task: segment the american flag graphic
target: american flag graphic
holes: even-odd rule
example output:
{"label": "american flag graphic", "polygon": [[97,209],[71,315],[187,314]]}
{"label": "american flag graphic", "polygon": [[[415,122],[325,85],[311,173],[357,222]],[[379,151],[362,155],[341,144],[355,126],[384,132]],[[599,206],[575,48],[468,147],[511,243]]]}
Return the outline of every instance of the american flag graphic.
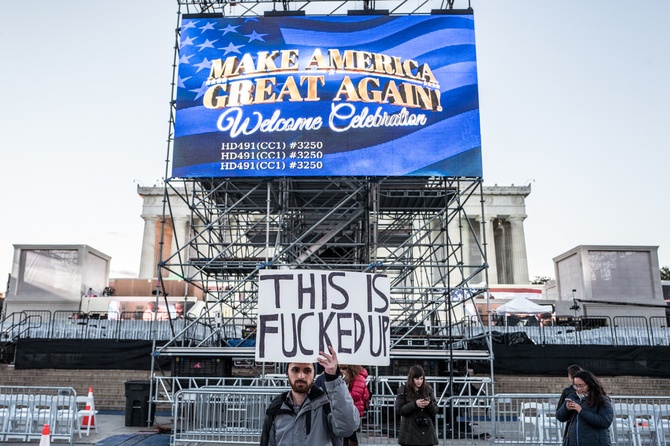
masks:
{"label": "american flag graphic", "polygon": [[[173,177],[298,176],[481,176],[481,148],[474,20],[473,15],[253,17],[228,18],[200,15],[183,17],[180,33],[173,160]],[[267,70],[210,80],[210,73],[218,73],[229,58],[236,57],[238,62],[259,64],[259,55],[274,53],[295,55],[293,70]],[[260,89],[268,100],[212,107],[212,98],[221,101],[243,79],[247,81],[248,97],[252,98]],[[342,57],[350,53],[359,64],[326,68],[317,65],[315,54],[327,63],[332,53]],[[396,99],[415,88],[425,92],[423,107],[408,105]],[[402,71],[416,73],[420,66],[430,68],[423,79],[404,77]],[[306,77],[320,77],[310,98]],[[261,147],[272,147],[275,158],[263,158]],[[298,126],[299,120],[308,121],[310,125]],[[280,66],[281,54],[273,62]]]}

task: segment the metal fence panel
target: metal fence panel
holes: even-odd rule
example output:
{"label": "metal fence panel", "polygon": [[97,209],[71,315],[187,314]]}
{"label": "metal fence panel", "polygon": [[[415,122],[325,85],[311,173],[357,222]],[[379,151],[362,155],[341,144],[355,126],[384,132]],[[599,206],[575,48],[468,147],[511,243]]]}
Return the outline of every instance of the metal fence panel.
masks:
{"label": "metal fence panel", "polygon": [[[224,318],[214,323],[206,318],[196,321],[188,319],[145,321],[138,312],[100,312],[93,315],[87,315],[75,312],[42,310],[13,313],[0,322],[0,333],[7,338],[98,339],[170,340],[189,345],[212,346],[238,346],[245,340],[242,336],[248,336],[246,320]],[[569,325],[511,326],[502,325],[490,327],[492,331],[504,334],[523,332],[536,344],[549,345],[670,345],[667,318],[654,316],[648,318],[640,316],[591,316],[575,318]],[[489,331],[489,327],[483,326],[475,319],[458,323],[451,327],[451,336],[463,336],[468,340],[481,339]],[[405,334],[393,340],[393,344],[417,348],[443,348],[451,337],[415,338]]]}
{"label": "metal fence panel", "polygon": [[174,414],[173,445],[194,443],[205,444],[209,443],[258,444],[266,408],[274,397],[286,389],[278,387],[235,387],[218,387],[181,390],[175,395]]}
{"label": "metal fence panel", "polygon": [[44,424],[50,424],[51,440],[65,440],[72,444],[74,439],[74,434],[77,429],[76,391],[72,388],[8,386],[0,386],[0,441],[9,441],[13,440],[28,441],[41,439]]}
{"label": "metal fence panel", "polygon": [[[506,445],[561,445],[565,425],[556,421],[555,412],[559,394],[502,394],[491,396],[485,390],[442,397],[438,401],[439,411],[434,421],[440,444],[470,446],[495,444]],[[196,443],[205,444],[258,444],[265,410],[274,396],[287,389],[279,386],[230,386],[183,390],[176,394],[174,444]],[[670,446],[670,397],[617,396],[612,398],[616,416],[610,431],[615,446]],[[362,419],[357,435],[361,445],[396,445],[401,420],[395,410],[395,392],[402,377],[388,377],[376,385],[380,392],[373,395],[370,408]]]}

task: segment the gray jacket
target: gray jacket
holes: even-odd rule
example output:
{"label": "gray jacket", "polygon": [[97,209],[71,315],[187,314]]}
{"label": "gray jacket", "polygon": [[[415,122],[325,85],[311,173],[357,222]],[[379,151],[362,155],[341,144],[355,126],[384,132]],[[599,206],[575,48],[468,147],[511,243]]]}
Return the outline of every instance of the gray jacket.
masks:
{"label": "gray jacket", "polygon": [[563,443],[569,446],[611,446],[611,439],[609,429],[613,421],[614,414],[613,405],[607,398],[605,404],[599,408],[591,407],[584,399],[580,403],[582,410],[578,413],[575,411],[568,410],[565,403],[558,407],[556,414],[557,420],[561,422],[567,422],[567,443]]}
{"label": "gray jacket", "polygon": [[261,445],[274,446],[342,446],[343,438],[351,436],[359,427],[360,417],[346,385],[342,379],[335,379],[330,381],[326,380],[325,385],[327,392],[314,385],[297,413],[294,412],[286,391],[274,399],[267,410],[261,440]]}

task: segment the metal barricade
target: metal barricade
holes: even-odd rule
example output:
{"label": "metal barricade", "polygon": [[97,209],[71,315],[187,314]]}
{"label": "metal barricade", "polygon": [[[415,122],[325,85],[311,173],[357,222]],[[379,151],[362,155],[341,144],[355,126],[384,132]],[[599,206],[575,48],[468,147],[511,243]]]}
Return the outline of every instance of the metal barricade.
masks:
{"label": "metal barricade", "polygon": [[[440,444],[460,444],[465,445],[488,444],[492,427],[488,419],[492,398],[489,394],[491,382],[489,378],[471,377],[455,377],[451,379],[444,377],[431,377],[430,382],[436,393],[438,412],[433,421]],[[375,393],[371,399],[370,409],[364,414],[357,436],[361,445],[393,445],[397,444],[401,418],[396,412],[395,403],[399,386],[405,382],[406,377],[392,376],[382,376],[375,379]]]}
{"label": "metal barricade", "polygon": [[211,443],[220,444],[232,443],[237,444],[250,444],[259,442],[265,411],[274,397],[288,388],[278,387],[246,387],[235,386],[231,387],[203,387],[196,389],[182,390],[176,393],[175,397],[173,414],[174,418],[173,445],[194,443],[203,444]]}
{"label": "metal barricade", "polygon": [[45,387],[0,386],[0,441],[18,440],[22,441],[41,440],[43,426],[49,423],[52,440],[67,440],[72,446],[77,424],[76,392],[73,388]]}
{"label": "metal barricade", "polygon": [[[499,394],[492,398],[485,424],[491,423],[485,428],[490,434],[490,442],[494,444],[525,445],[562,445],[565,424],[556,420],[555,415],[558,395],[542,394]],[[670,442],[670,415],[663,417],[663,413],[670,413],[670,397],[628,396],[612,396],[611,400],[614,408],[614,420],[609,430],[613,446],[640,446],[644,445],[667,446]],[[473,426],[483,427],[482,420],[471,419]]]}
{"label": "metal barricade", "polygon": [[[559,395],[508,395],[490,396],[484,392],[468,394],[455,395],[438,400],[438,413],[433,421],[440,445],[456,445],[471,446],[496,444],[515,445],[561,445],[562,425],[555,420],[555,405]],[[397,445],[401,417],[395,411],[395,394],[374,395],[370,411],[365,415],[358,433],[359,443],[363,445]]]}
{"label": "metal barricade", "polygon": [[[559,394],[500,394],[492,396],[483,391],[438,397],[438,412],[434,421],[440,445],[456,445],[471,446],[496,444],[503,445],[561,445],[565,425],[556,420],[555,415]],[[175,422],[174,429],[174,444],[198,443],[231,444],[255,444],[259,442],[265,410],[274,396],[287,389],[279,386],[236,386],[229,386],[184,390],[177,392],[174,405]],[[615,419],[610,429],[613,446],[670,446],[670,397],[615,396],[611,398],[615,409]],[[395,403],[398,380],[377,381],[377,392],[372,397],[370,408],[362,419],[357,435],[361,445],[396,445],[401,418],[396,412]]]}
{"label": "metal barricade", "polygon": [[222,388],[259,387],[288,388],[288,380],[286,375],[267,374],[262,377],[180,377],[162,376],[154,373],[153,380],[155,384],[153,394],[151,400],[153,404],[174,404],[176,398],[175,396],[179,391],[202,388]]}

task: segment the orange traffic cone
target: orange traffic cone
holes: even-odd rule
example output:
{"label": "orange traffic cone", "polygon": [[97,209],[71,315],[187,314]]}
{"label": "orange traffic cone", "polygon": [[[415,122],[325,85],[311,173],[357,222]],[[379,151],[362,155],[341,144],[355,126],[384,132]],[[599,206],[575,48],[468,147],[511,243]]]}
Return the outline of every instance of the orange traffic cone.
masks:
{"label": "orange traffic cone", "polygon": [[[93,409],[88,401],[85,407],[85,414],[82,419],[81,428],[95,427],[95,421],[94,412],[92,412]],[[88,395],[89,401],[93,401],[93,388],[89,387]]]}
{"label": "orange traffic cone", "polygon": [[44,424],[43,430],[42,431],[42,435],[40,441],[39,446],[50,446],[50,429],[49,424]]}

